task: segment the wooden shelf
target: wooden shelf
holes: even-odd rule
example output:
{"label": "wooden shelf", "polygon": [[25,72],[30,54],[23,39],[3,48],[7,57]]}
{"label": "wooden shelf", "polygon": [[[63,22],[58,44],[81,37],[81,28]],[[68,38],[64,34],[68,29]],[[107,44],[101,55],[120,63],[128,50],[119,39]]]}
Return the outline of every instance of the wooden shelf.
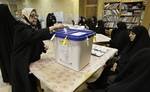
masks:
{"label": "wooden shelf", "polygon": [[130,3],[143,3],[143,1],[133,1],[129,2],[120,2],[123,3],[127,3],[125,4]]}
{"label": "wooden shelf", "polygon": [[110,4],[117,3],[121,3],[119,2],[115,1],[117,2],[105,2],[105,4],[112,3]]}
{"label": "wooden shelf", "polygon": [[120,15],[120,17],[142,17],[139,15]]}
{"label": "wooden shelf", "polygon": [[[143,3],[142,5],[143,1],[144,0],[108,0],[110,1],[106,0],[105,1],[105,6],[107,7],[104,7],[104,18],[107,18],[104,20],[109,20],[104,22],[109,23],[114,23],[113,27],[114,26],[116,26],[116,23],[119,21],[125,22],[128,25],[132,27],[132,26],[140,24],[140,22],[139,22],[141,19],[142,13],[144,10],[145,9]],[[139,7],[138,9],[138,6],[136,4],[136,3],[140,3],[142,7]],[[105,27],[109,29],[115,29],[112,27]],[[133,7],[135,6],[137,7],[137,9],[132,8],[134,9],[131,8]],[[109,11],[106,10],[113,10],[109,12]],[[127,13],[125,12],[122,11],[127,11]],[[115,9],[110,9],[113,8]],[[115,15],[110,15],[113,14]],[[130,14],[132,15],[127,15]],[[131,3],[131,7],[130,5]],[[131,14],[130,12],[131,10]],[[123,5],[125,6],[122,6]],[[128,21],[125,21],[126,20]]]}
{"label": "wooden shelf", "polygon": [[141,10],[142,11],[144,9],[121,9],[121,11],[126,10],[134,10],[132,11]]}
{"label": "wooden shelf", "polygon": [[[126,22],[124,23],[131,24],[138,24],[140,23],[134,22]],[[123,20],[123,22],[124,22],[124,21]]]}
{"label": "wooden shelf", "polygon": [[103,17],[110,16],[120,16],[118,15],[106,15]]}
{"label": "wooden shelf", "polygon": [[113,21],[103,21],[106,22],[115,22]]}
{"label": "wooden shelf", "polygon": [[103,9],[106,10],[120,10],[117,8],[115,9]]}
{"label": "wooden shelf", "polygon": [[112,2],[117,3],[121,2],[124,3],[128,3],[139,2],[143,2],[145,0],[105,0],[105,3],[114,3]]}

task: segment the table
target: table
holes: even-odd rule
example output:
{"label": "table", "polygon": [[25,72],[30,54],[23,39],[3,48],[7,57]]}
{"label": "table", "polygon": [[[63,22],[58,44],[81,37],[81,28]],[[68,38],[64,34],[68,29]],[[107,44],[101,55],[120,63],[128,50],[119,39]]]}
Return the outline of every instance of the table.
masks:
{"label": "table", "polygon": [[78,87],[91,77],[96,71],[103,67],[108,60],[112,57],[114,56],[117,51],[116,49],[106,47],[102,46],[100,46],[101,48],[106,49],[107,49],[107,51],[103,56],[99,57],[98,57],[91,55],[91,59],[89,64],[84,68],[80,71],[75,71],[62,65],[57,63],[54,57],[54,55],[53,51],[50,51],[41,57],[43,58],[39,60],[40,61],[35,62],[30,65],[30,69],[31,73],[32,73],[41,81],[49,88],[54,92],[71,92],[75,91]]}
{"label": "table", "polygon": [[108,42],[112,39],[102,34],[96,34],[96,42]]}

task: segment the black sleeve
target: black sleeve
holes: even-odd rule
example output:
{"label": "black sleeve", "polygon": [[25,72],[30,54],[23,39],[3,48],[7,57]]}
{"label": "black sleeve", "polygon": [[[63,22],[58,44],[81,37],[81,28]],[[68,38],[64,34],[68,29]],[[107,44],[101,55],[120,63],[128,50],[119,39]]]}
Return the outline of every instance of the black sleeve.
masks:
{"label": "black sleeve", "polygon": [[46,40],[50,39],[53,35],[53,33],[49,32],[49,29],[48,28],[44,29],[41,29],[37,31],[30,27],[31,26],[23,25],[17,25],[16,28],[14,38],[15,44],[19,44],[17,45],[22,44],[27,44],[36,42],[44,40]]}
{"label": "black sleeve", "polygon": [[52,37],[53,33],[50,33],[48,28],[46,29],[41,29],[37,31],[36,31],[33,29],[27,29],[23,30],[26,32],[26,39],[27,37],[26,41],[30,43],[39,41],[46,40],[50,39]]}

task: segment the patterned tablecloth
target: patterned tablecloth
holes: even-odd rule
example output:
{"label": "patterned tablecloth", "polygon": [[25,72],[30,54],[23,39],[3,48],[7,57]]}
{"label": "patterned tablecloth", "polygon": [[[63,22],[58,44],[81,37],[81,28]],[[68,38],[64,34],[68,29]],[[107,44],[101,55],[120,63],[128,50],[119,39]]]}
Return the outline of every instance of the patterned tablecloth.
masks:
{"label": "patterned tablecloth", "polygon": [[48,50],[48,53],[43,55],[41,60],[38,61],[31,64],[30,69],[31,73],[32,73],[49,88],[54,92],[73,92],[75,90],[88,79],[95,73],[98,69],[103,68],[103,67],[108,60],[109,59],[114,56],[114,54],[118,51],[115,49],[109,48],[107,47],[99,46],[100,48],[105,49],[106,49],[106,52],[103,56],[99,57],[98,57],[91,55],[91,59],[89,64],[84,68],[80,71],[75,71],[62,65],[57,63],[54,57],[53,51]]}

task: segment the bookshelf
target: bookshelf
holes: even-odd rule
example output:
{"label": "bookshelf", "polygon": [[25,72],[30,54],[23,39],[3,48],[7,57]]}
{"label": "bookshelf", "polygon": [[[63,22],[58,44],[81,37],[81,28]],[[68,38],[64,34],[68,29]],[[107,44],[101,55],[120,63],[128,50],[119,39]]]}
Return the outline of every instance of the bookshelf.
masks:
{"label": "bookshelf", "polygon": [[119,1],[113,0],[106,0],[104,6],[104,12],[103,21],[105,21],[105,27],[109,29],[109,28],[112,29],[116,28],[117,27],[117,23],[120,21],[125,22],[127,24],[127,28],[129,29],[133,29],[131,28],[137,25],[140,25],[142,20],[142,15],[144,11],[145,7],[143,4],[143,1],[141,0],[121,0],[123,1],[119,0],[121,1],[117,0]]}

